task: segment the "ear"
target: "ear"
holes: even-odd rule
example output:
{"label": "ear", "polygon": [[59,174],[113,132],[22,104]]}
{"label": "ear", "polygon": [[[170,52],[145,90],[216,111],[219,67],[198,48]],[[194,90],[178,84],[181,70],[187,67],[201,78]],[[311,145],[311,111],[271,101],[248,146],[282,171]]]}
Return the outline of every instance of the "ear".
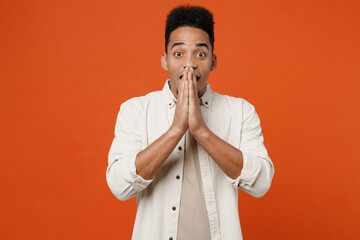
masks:
{"label": "ear", "polygon": [[166,53],[162,53],[161,58],[161,65],[163,69],[167,71],[168,70],[167,61],[167,54]]}
{"label": "ear", "polygon": [[215,54],[213,54],[212,58],[212,62],[211,71],[215,70],[217,66],[217,55]]}

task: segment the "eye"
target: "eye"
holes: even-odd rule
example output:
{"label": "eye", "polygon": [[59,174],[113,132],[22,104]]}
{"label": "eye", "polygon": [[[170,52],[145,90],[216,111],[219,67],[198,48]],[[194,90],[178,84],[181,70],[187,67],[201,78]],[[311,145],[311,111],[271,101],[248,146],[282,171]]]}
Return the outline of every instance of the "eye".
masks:
{"label": "eye", "polygon": [[203,52],[199,52],[198,51],[197,56],[202,57],[200,58],[206,57],[206,54]]}
{"label": "eye", "polygon": [[174,56],[178,57],[182,56],[182,53],[179,51],[178,51],[174,53]]}

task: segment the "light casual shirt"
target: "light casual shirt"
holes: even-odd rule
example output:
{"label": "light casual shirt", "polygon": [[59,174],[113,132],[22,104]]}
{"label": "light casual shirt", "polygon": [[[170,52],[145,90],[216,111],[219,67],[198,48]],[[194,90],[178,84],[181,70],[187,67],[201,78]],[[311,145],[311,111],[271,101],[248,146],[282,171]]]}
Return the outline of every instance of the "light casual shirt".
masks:
{"label": "light casual shirt", "polygon": [[[121,105],[115,128],[115,137],[110,149],[106,176],[109,187],[113,194],[120,200],[126,200],[137,195],[137,210],[132,239],[137,240],[161,240],[166,239],[175,240],[177,235],[182,184],[182,176],[184,161],[184,135],[168,158],[163,164],[153,179],[146,180],[136,173],[135,161],[137,153],[143,150],[168,130],[172,123],[176,104],[176,100],[166,82],[162,91],[153,92],[141,97],[132,98]],[[238,188],[255,197],[262,197],[270,187],[274,171],[274,166],[263,143],[260,121],[253,106],[243,99],[222,95],[212,91],[208,84],[206,90],[201,99],[204,104],[201,108],[203,118],[208,128],[219,137],[233,146],[241,150],[243,157],[243,168],[239,177],[235,179],[229,178],[203,148],[197,143],[198,153],[205,203],[209,221],[211,240],[223,240],[242,239],[238,210]]]}

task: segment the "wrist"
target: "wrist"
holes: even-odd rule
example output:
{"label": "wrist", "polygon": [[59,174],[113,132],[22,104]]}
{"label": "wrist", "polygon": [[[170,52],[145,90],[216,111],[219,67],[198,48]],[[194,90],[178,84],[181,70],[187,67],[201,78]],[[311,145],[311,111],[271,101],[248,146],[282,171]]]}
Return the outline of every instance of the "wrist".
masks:
{"label": "wrist", "polygon": [[178,138],[180,138],[185,134],[186,130],[185,131],[172,125],[169,129],[168,132],[169,135],[170,133],[170,136]]}
{"label": "wrist", "polygon": [[201,142],[202,140],[206,140],[210,135],[211,132],[210,131],[207,127],[206,125],[202,127],[201,127],[195,131],[193,132],[192,133],[193,137],[198,141],[196,142]]}

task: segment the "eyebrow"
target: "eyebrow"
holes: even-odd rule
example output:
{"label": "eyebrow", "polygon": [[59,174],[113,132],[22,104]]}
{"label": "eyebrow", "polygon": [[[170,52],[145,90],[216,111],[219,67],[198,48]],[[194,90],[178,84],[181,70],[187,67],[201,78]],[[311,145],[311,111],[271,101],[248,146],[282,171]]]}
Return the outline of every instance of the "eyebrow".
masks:
{"label": "eyebrow", "polygon": [[[198,43],[194,46],[199,47],[206,47],[209,51],[209,47],[208,44],[204,43]],[[177,42],[173,44],[170,50],[174,48],[176,46],[185,45],[185,43],[183,42]]]}
{"label": "eyebrow", "polygon": [[207,48],[209,51],[209,46],[205,43],[197,43],[196,46],[199,47],[203,47],[203,46]]}
{"label": "eyebrow", "polygon": [[184,45],[184,43],[182,42],[177,42],[173,44],[170,50],[174,48],[175,46]]}

